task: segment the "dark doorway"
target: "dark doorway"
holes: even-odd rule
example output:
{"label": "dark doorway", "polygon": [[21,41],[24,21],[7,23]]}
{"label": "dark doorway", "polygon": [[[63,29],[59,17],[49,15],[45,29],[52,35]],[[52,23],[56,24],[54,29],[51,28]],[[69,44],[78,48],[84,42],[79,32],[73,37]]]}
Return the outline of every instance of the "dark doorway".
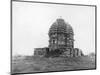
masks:
{"label": "dark doorway", "polygon": [[52,57],[57,57],[63,52],[61,50],[57,49],[53,50],[52,49],[49,53],[49,56]]}

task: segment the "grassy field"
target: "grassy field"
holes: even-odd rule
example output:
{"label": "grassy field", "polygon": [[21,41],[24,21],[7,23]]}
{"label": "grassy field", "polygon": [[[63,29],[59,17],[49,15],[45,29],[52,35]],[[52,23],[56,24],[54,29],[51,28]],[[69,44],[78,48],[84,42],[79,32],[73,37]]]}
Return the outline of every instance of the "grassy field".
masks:
{"label": "grassy field", "polygon": [[42,72],[55,71],[70,70],[86,69],[95,69],[95,57],[81,56],[83,57],[76,57],[70,58],[72,57],[68,58],[57,57],[53,58],[45,58],[33,57],[29,56],[31,57],[26,57],[22,59],[14,59],[12,62],[12,73],[25,73],[29,72],[27,73],[32,72]]}

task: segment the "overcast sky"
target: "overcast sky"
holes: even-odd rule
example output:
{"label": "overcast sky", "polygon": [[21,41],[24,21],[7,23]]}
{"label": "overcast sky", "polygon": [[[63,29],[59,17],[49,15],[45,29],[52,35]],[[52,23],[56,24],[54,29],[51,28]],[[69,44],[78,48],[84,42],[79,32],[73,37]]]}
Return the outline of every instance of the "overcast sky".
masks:
{"label": "overcast sky", "polygon": [[13,55],[17,54],[28,55],[32,55],[34,50],[34,48],[38,48],[47,47],[49,43],[48,42],[49,38],[48,36],[48,32],[50,27],[56,20],[58,18],[61,16],[63,19],[71,25],[74,31],[74,40],[75,38],[74,46],[75,48],[79,48],[84,52],[82,53],[87,54],[91,52],[95,52],[95,7],[82,6],[66,5],[49,4],[37,3],[18,2],[13,2],[12,9],[12,17],[13,35],[13,46],[12,51]]}

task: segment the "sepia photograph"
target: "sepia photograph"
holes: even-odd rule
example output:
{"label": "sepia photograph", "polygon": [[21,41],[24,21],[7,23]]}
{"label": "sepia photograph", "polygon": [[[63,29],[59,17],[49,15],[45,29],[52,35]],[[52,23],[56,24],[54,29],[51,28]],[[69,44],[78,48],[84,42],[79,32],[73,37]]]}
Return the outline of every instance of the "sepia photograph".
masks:
{"label": "sepia photograph", "polygon": [[95,70],[96,68],[96,5],[88,5],[60,3],[41,2],[31,1],[26,1],[12,0],[11,3],[11,74],[24,74],[33,73],[31,74],[38,73],[53,72],[70,71],[89,70]]}

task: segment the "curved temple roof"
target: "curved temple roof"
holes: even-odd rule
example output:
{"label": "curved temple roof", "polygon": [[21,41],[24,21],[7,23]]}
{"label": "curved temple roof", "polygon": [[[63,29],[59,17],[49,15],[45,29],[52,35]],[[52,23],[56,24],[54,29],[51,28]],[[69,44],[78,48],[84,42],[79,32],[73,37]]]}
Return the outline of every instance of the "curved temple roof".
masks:
{"label": "curved temple roof", "polygon": [[54,22],[50,28],[49,33],[49,35],[55,33],[68,33],[73,34],[73,30],[70,24],[67,23],[63,20],[65,19],[60,18],[58,19]]}

